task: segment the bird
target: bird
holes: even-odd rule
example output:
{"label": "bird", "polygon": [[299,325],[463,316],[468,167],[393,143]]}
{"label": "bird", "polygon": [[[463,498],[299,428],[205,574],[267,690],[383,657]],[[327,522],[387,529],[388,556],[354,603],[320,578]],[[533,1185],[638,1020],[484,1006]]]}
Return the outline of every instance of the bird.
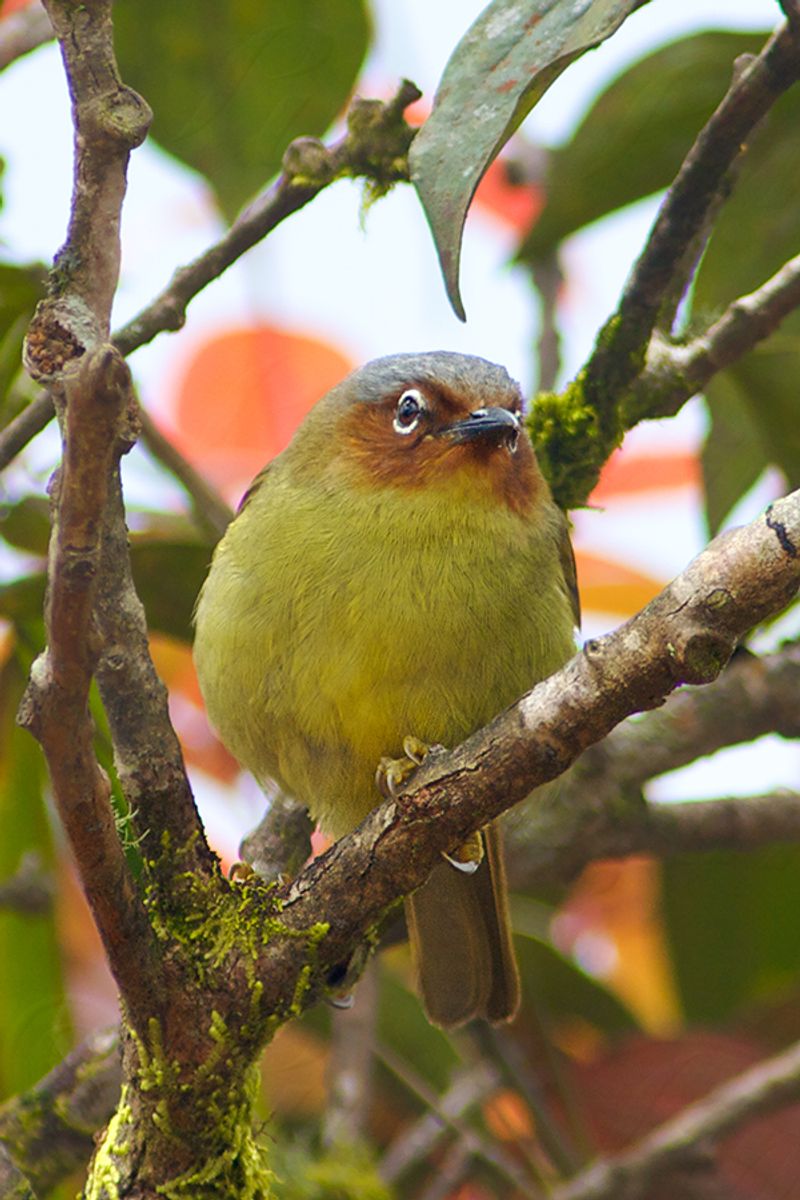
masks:
{"label": "bird", "polygon": [[[568,520],[554,502],[524,427],[522,391],[503,368],[474,355],[434,351],[393,354],[365,364],[331,389],[309,412],[287,447],[256,476],[217,547],[195,608],[194,660],[209,720],[228,749],[265,789],[275,786],[304,806],[323,831],[335,839],[350,831],[382,800],[380,789],[392,791],[430,746],[454,747],[567,661],[575,651],[575,627],[580,618]],[[429,879],[404,902],[421,998],[430,1022],[448,1029],[480,1017],[497,1024],[514,1018],[520,997],[499,831],[494,822],[434,869]]]}

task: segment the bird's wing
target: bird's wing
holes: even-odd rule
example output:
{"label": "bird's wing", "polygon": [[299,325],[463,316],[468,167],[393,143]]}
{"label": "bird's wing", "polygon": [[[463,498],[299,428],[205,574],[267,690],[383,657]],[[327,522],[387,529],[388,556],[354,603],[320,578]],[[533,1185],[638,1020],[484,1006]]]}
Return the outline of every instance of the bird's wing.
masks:
{"label": "bird's wing", "polygon": [[570,536],[569,522],[565,515],[562,525],[560,534],[559,551],[561,566],[571,604],[576,626],[580,628],[581,620],[581,610],[577,579],[575,558]]}

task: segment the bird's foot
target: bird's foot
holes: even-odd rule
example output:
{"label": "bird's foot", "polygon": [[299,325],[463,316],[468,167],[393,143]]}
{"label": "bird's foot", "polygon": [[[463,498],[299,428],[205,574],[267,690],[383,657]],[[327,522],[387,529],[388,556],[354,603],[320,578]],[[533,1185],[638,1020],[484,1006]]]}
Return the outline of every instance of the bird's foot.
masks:
{"label": "bird's foot", "polygon": [[233,882],[242,882],[252,877],[255,873],[254,869],[249,863],[242,861],[237,861],[231,864],[228,874],[229,879]]}
{"label": "bird's foot", "polygon": [[[429,745],[413,735],[408,735],[403,740],[404,758],[383,757],[380,761],[376,773],[376,783],[381,794],[387,798],[395,798],[403,789],[414,772],[432,750],[444,749],[438,745]],[[479,829],[450,854],[442,852],[442,857],[457,870],[468,875],[473,874],[478,868],[484,857],[484,843],[482,834]]]}
{"label": "bird's foot", "polygon": [[400,758],[382,757],[376,771],[376,784],[383,797],[394,798],[400,793],[410,777],[432,749],[439,748],[428,745],[413,735],[408,735],[403,740],[404,757]]}
{"label": "bird's foot", "polygon": [[454,850],[452,854],[442,853],[442,855],[449,864],[462,873],[470,875],[477,870],[484,857],[484,845],[482,833],[478,829],[465,842]]}

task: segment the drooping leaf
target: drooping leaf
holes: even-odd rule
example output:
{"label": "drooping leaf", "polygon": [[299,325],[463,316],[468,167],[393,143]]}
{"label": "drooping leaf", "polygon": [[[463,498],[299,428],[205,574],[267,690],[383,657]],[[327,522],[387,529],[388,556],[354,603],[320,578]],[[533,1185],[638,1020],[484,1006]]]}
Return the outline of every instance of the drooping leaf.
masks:
{"label": "drooping leaf", "polygon": [[285,146],[298,135],[321,135],[346,104],[369,43],[370,27],[364,0],[301,0],[293,5],[276,0],[243,0],[222,4],[214,0],[127,0],[114,6],[115,41],[123,78],[145,96],[156,114],[151,132],[160,145],[208,177],[227,216],[233,216],[241,204],[277,173]]}
{"label": "drooping leaf", "polygon": [[558,75],[576,58],[611,35],[638,5],[637,0],[599,0],[569,4],[546,0],[493,0],[465,34],[450,58],[437,91],[431,115],[413,142],[409,158],[413,180],[431,227],[451,304],[459,317],[465,319],[458,283],[461,242],[467,211],[480,179],[517,126]]}
{"label": "drooping leaf", "polygon": [[767,35],[711,31],[688,36],[655,51],[624,71],[596,99],[568,141],[551,151],[547,170],[544,207],[517,254],[522,261],[536,261],[577,230],[622,207],[666,187],[671,182],[697,134],[721,100],[730,84],[733,62],[740,54],[758,51]]}

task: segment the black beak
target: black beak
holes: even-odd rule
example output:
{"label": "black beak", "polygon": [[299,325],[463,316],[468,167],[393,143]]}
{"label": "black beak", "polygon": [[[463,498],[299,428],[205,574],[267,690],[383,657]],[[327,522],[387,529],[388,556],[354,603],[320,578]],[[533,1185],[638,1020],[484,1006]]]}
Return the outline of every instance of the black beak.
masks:
{"label": "black beak", "polygon": [[476,409],[465,419],[457,422],[441,430],[439,435],[460,443],[478,441],[498,446],[503,445],[513,451],[516,447],[521,427],[520,421],[517,415],[507,409],[498,407]]}

